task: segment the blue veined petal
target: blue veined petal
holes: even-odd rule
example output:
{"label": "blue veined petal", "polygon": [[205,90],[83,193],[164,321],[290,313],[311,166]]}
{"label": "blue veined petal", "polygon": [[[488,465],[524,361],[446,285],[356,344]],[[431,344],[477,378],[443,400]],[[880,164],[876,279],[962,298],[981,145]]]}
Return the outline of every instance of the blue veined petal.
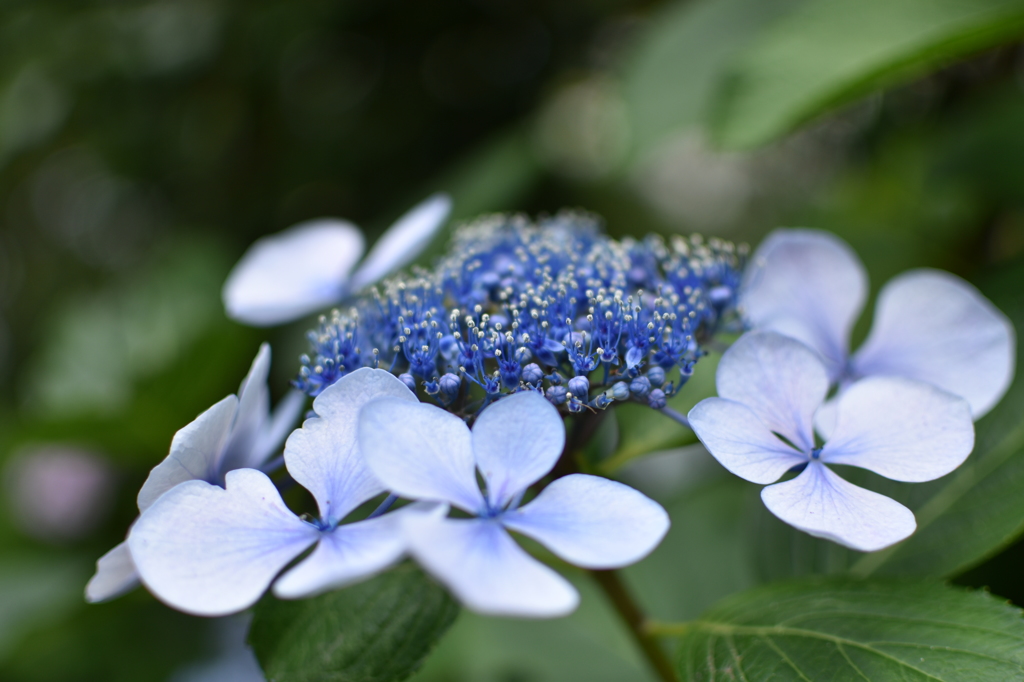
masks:
{"label": "blue veined petal", "polygon": [[868,469],[893,480],[912,482],[928,481],[945,475],[957,468],[970,454],[974,443],[974,429],[968,404],[962,399],[926,383],[900,377],[869,377],[853,384],[837,399],[835,427],[820,454],[822,462],[850,465]]}
{"label": "blue veined petal", "polygon": [[660,505],[639,492],[623,484],[596,476],[574,474],[554,480],[531,502],[520,509],[504,514],[500,519],[505,526],[537,540],[561,558],[576,565],[593,569],[619,568],[638,561],[651,552],[662,540],[669,528],[669,516]]}
{"label": "blue veined petal", "polygon": [[807,462],[810,455],[793,449],[770,431],[752,410],[740,403],[720,398],[708,398],[699,403],[686,415],[691,427],[711,454],[729,471],[749,481],[763,484],[775,482],[791,468]]}
{"label": "blue veined petal", "polygon": [[359,446],[369,468],[389,491],[407,498],[450,503],[473,514],[486,511],[486,504],[478,486],[470,430],[460,418],[432,405],[387,398],[368,403],[360,413],[358,429]]}
{"label": "blue veined petal", "polygon": [[419,518],[408,520],[404,525],[413,555],[422,566],[447,586],[468,609],[482,614],[542,618],[560,617],[572,612],[578,606],[579,596],[573,586],[556,572],[531,557],[519,547],[496,519],[435,519]]}
{"label": "blue veined petal", "polygon": [[195,420],[178,431],[174,436],[168,456],[151,471],[138,495],[138,504],[140,511],[144,511],[162,495],[177,485],[187,481],[198,480],[220,483],[220,478],[223,474],[219,467],[222,452],[228,441],[237,411],[238,399],[233,395],[229,395],[199,415]]}
{"label": "blue veined petal", "polygon": [[493,509],[502,509],[513,498],[550,471],[558,460],[565,444],[565,428],[556,408],[537,392],[525,391],[505,398],[489,406],[480,414],[472,430],[472,445],[475,461],[486,483],[488,500]]}
{"label": "blue veined petal", "polygon": [[645,354],[643,350],[637,347],[631,347],[626,354],[626,365],[628,369],[631,369],[639,364],[642,360]]}
{"label": "blue veined petal", "polygon": [[781,435],[806,452],[814,448],[813,416],[827,394],[829,381],[825,368],[816,354],[802,343],[773,332],[754,332],[746,333],[725,352],[717,368],[716,385],[719,396],[745,405],[755,413],[769,430]]}
{"label": "blue veined petal", "polygon": [[755,329],[773,330],[801,341],[820,354],[825,361],[831,378],[835,380],[844,370],[847,357],[850,331],[863,307],[867,293],[867,275],[858,257],[844,241],[826,232],[806,229],[774,230],[758,248],[745,274],[740,296],[740,305],[744,315]]}
{"label": "blue veined petal", "polygon": [[920,269],[903,273],[886,284],[879,294],[872,330],[866,342],[854,355],[851,362],[854,373],[861,376],[876,375],[903,376],[927,382],[968,400],[975,420],[984,415],[1000,400],[1012,381],[1015,367],[1015,332],[1008,319],[972,286],[956,276],[936,270]]}
{"label": "blue veined petal", "polygon": [[357,227],[345,221],[334,219],[318,219],[298,224],[282,232],[262,238],[253,243],[228,276],[222,291],[222,297],[228,316],[237,321],[256,326],[270,326],[290,321],[340,302],[350,272],[364,251],[364,239]]}
{"label": "blue veined petal", "polygon": [[165,494],[143,513],[130,532],[128,542],[131,554],[143,582],[151,592],[170,606],[194,615],[219,616],[243,610],[257,601],[283,567],[318,539],[319,531],[296,516],[286,507],[270,479],[262,473],[251,469],[241,469],[227,473],[225,489],[200,481],[187,481]]}
{"label": "blue veined petal", "polygon": [[287,438],[284,455],[286,466],[291,476],[314,495],[323,519],[338,522],[359,505],[383,491],[384,487],[366,466],[358,441],[357,428],[359,413],[364,405],[382,398],[417,403],[416,398],[400,380],[384,370],[363,368],[347,375],[320,394],[312,405],[318,417],[307,420]]}
{"label": "blue veined petal", "polygon": [[97,562],[97,570],[86,586],[85,592],[86,600],[91,603],[96,603],[113,599],[135,588],[139,583],[139,578],[126,541],[122,542],[104,555]]}
{"label": "blue veined petal", "polygon": [[761,497],[768,509],[781,520],[811,535],[827,539],[859,551],[870,552],[882,549],[906,538],[916,530],[916,522],[911,511],[892,499],[854,485],[844,480],[819,462],[812,461],[796,478],[763,488]]}
{"label": "blue veined petal", "polygon": [[365,259],[352,276],[348,286],[349,292],[355,292],[373,283],[413,261],[428,244],[449,216],[452,205],[451,199],[447,194],[439,193],[431,196],[404,214],[377,240]]}

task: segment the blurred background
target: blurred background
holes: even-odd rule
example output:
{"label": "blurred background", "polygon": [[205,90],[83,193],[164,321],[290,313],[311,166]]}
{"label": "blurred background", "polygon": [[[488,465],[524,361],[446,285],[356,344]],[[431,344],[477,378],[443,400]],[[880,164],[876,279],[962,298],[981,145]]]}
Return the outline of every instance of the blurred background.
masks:
{"label": "blurred background", "polygon": [[[924,265],[946,268],[978,284],[1009,313],[1024,303],[1024,3],[989,0],[389,0],[186,0],[126,1],[4,0],[0,5],[0,679],[10,682],[258,680],[242,645],[245,619],[204,620],[175,613],[140,589],[112,603],[87,607],[81,593],[97,558],[121,539],[136,513],[135,495],[150,468],[165,456],[173,433],[222,396],[235,391],[262,339],[274,345],[274,395],[287,391],[311,320],[272,330],[251,330],[225,320],[218,294],[228,271],[252,240],[309,217],[340,216],[362,225],[370,241],[407,208],[437,189],[455,197],[454,222],[492,211],[552,212],[574,206],[601,214],[613,235],[696,232],[754,244],[776,226],[812,226],[834,231],[850,241],[868,265],[873,291],[902,269]],[[755,488],[674,447],[678,432],[620,416],[620,431],[665,452],[632,476],[673,510],[674,528],[664,547],[628,574],[633,586],[661,618],[692,618],[720,597],[772,576],[751,548],[761,522]],[[584,606],[570,618],[537,624],[462,615],[417,682],[646,681],[646,672],[600,599],[582,582]],[[1024,605],[1023,549],[1010,534],[1005,549],[957,578]],[[712,391],[709,367],[699,366],[694,391]]]}

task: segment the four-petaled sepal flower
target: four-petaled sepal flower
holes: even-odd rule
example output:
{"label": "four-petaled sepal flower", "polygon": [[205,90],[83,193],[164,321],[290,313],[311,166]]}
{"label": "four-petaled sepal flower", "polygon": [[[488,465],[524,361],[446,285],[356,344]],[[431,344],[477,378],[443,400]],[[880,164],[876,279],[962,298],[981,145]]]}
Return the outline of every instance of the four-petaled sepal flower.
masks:
{"label": "four-petaled sepal flower", "polygon": [[[305,396],[296,390],[289,393],[271,414],[269,407],[269,390],[267,385],[271,356],[269,344],[263,343],[240,387],[238,396],[229,395],[205,411],[175,434],[167,457],[152,470],[138,495],[138,506],[142,516],[164,494],[183,483],[196,480],[223,486],[227,472],[238,468],[261,466],[280,446],[296,422],[305,403]],[[138,585],[138,576],[127,543],[123,542],[99,559],[96,573],[86,586],[86,600],[94,603],[116,598]]]}
{"label": "four-petaled sepal flower", "polygon": [[227,473],[225,489],[199,480],[181,484],[159,498],[133,527],[127,541],[143,582],[156,596],[177,609],[199,615],[226,615],[246,608],[259,599],[280,572],[293,559],[316,542],[316,550],[274,583],[274,594],[285,599],[309,596],[365,578],[395,563],[405,553],[405,543],[397,525],[403,516],[445,514],[444,505],[413,505],[385,515],[351,523],[340,523],[357,507],[385,490],[364,465],[356,440],[356,418],[362,405],[383,397],[400,404],[416,403],[416,398],[399,379],[382,370],[364,368],[351,373],[318,396],[313,406],[317,416],[308,420],[287,439],[284,457],[290,475],[311,492],[318,504],[319,520],[306,522],[287,508],[272,481],[259,470],[241,469]]}
{"label": "four-petaled sepal flower", "polygon": [[719,397],[703,400],[689,412],[688,419],[695,433],[715,458],[734,474],[758,484],[773,483],[792,469],[803,469],[795,478],[764,488],[762,498],[769,510],[784,521],[812,535],[826,538],[860,551],[876,551],[910,536],[917,526],[912,512],[894,500],[846,482],[825,465],[850,465],[870,470],[890,479],[907,482],[929,481],[951,472],[965,460],[973,448],[974,432],[968,402],[929,384],[900,377],[873,377],[856,382],[837,398],[835,427],[822,447],[817,446],[812,423],[829,390],[829,375],[818,355],[802,343],[773,332],[751,332],[740,338],[723,356],[716,375]]}
{"label": "four-petaled sepal flower", "polygon": [[[540,542],[562,559],[587,568],[604,569],[626,566],[644,557],[663,539],[670,522],[663,507],[628,486],[599,477],[576,474],[557,479],[526,505],[519,504],[527,488],[545,476],[556,464],[565,443],[565,429],[556,409],[539,394],[528,390],[502,399],[483,410],[471,431],[462,420],[432,405],[384,399],[367,404],[359,419],[359,442],[368,466],[390,491],[407,498],[450,503],[473,518],[417,517],[404,520],[410,552],[425,568],[445,583],[466,606],[481,613],[537,617],[557,617],[573,611],[579,596],[565,578],[528,555],[507,532],[513,530]],[[478,469],[487,491],[481,492],[477,479]]]}

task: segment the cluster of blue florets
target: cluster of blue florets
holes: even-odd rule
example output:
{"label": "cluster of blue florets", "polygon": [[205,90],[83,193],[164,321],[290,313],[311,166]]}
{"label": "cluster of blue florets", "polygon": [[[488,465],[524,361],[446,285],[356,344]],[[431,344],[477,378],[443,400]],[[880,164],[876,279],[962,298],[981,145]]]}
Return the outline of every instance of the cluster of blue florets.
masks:
{"label": "cluster of blue florets", "polygon": [[617,401],[638,400],[658,409],[686,382],[704,351],[701,347],[718,332],[739,326],[735,303],[747,251],[725,241],[678,237],[613,240],[602,233],[596,219],[588,214],[567,212],[533,223],[523,216],[490,215],[457,230],[449,254],[433,269],[395,278],[355,300],[349,309],[321,319],[319,329],[308,333],[313,353],[304,357],[296,386],[314,396],[352,370],[366,366],[388,368],[410,387],[454,411],[476,410],[501,396],[523,390],[541,391],[553,403],[571,412],[605,408]]}

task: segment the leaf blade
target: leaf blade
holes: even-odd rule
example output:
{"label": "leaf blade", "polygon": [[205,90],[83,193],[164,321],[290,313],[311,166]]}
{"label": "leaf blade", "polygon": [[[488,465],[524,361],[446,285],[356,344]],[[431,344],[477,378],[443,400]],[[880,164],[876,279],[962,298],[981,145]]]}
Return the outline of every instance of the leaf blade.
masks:
{"label": "leaf blade", "polygon": [[905,81],[981,49],[997,45],[1024,33],[1024,6],[1014,0],[906,0],[896,3],[881,0],[827,0],[804,4],[765,30],[733,63],[733,70],[723,78],[711,119],[713,138],[725,147],[750,148],[771,141],[824,112],[876,90]]}
{"label": "leaf blade", "polygon": [[403,564],[396,569],[365,582],[311,599],[298,601],[265,600],[258,606],[250,634],[250,642],[270,682],[336,681],[393,682],[405,679],[419,668],[437,641],[454,621],[459,608],[443,589],[410,564]]}
{"label": "leaf blade", "polygon": [[679,641],[678,669],[684,680],[731,679],[752,681],[765,680],[943,680],[968,679],[977,681],[1021,679],[1024,674],[1024,620],[1019,609],[1005,605],[986,593],[949,588],[938,583],[895,580],[867,582],[841,578],[796,581],[764,586],[727,598],[690,625]]}

